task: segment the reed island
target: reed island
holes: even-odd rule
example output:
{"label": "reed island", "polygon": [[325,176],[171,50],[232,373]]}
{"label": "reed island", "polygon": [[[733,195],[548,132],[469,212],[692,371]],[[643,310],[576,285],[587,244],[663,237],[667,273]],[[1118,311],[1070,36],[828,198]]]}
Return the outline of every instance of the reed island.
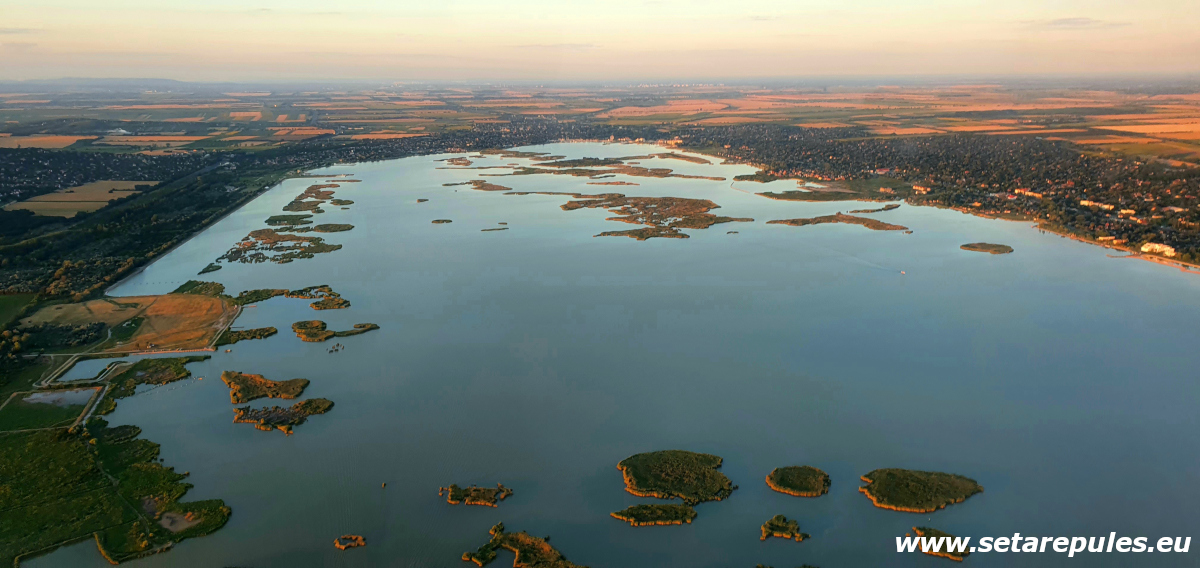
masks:
{"label": "reed island", "polygon": [[905,512],[924,513],[932,512],[952,504],[960,503],[969,497],[983,491],[983,487],[974,480],[960,475],[938,472],[931,472],[900,469],[878,469],[861,476],[861,480],[868,484],[859,488],[877,507]]}

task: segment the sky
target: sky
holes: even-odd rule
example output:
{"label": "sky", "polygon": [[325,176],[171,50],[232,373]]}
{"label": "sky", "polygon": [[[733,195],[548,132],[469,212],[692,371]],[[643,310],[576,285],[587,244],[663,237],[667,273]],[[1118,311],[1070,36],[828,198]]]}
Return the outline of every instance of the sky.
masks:
{"label": "sky", "polygon": [[382,80],[387,81],[713,81],[747,79],[800,79],[807,77],[1192,75],[1200,73],[1200,0],[854,0],[832,1],[796,0],[339,0],[0,0],[0,79],[44,79],[64,77],[148,77],[198,81]]}

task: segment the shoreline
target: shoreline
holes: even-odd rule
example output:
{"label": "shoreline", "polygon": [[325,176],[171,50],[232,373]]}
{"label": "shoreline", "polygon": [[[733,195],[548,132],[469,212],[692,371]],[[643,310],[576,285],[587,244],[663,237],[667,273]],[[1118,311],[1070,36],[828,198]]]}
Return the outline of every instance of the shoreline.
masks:
{"label": "shoreline", "polygon": [[[201,235],[208,229],[236,212],[289,179],[302,179],[309,176],[297,169],[298,174],[285,177],[246,198],[244,202],[212,220],[196,228],[194,232],[185,239],[160,252],[155,253],[154,258],[149,262],[136,268],[130,273],[104,289],[101,295],[112,297],[122,297],[110,294],[110,291],[118,287],[156,263],[164,256]],[[329,166],[320,166],[312,169],[318,169]]]}
{"label": "shoreline", "polygon": [[1126,256],[1112,258],[1130,258],[1143,260],[1166,266],[1177,268],[1182,272],[1192,274],[1200,275],[1200,264],[1143,253],[1141,251],[1118,245],[1101,242],[1051,228],[1039,221],[1030,227],[1087,244],[1130,253]]}
{"label": "shoreline", "polygon": [[[987,219],[1020,222],[1035,222],[1032,227],[1085,243],[1111,249],[1124,251],[1130,253],[1130,258],[1136,258],[1165,266],[1174,267],[1185,273],[1200,275],[1200,263],[1193,263],[1152,255],[1148,255],[1139,251],[1116,245],[1108,244],[1061,231],[1048,228],[1043,221],[1024,215],[1018,215],[1011,217],[987,214],[960,207],[912,203],[909,199],[903,199],[904,204],[915,207],[930,207],[940,209],[954,210],[967,215]],[[765,169],[764,165],[751,162],[733,161],[714,154],[709,154],[697,149],[683,150],[721,160],[720,165],[745,165],[753,167],[761,171]],[[868,200],[856,199],[846,200],[863,202]],[[654,145],[667,145],[664,141]],[[804,178],[778,178],[799,180]]]}

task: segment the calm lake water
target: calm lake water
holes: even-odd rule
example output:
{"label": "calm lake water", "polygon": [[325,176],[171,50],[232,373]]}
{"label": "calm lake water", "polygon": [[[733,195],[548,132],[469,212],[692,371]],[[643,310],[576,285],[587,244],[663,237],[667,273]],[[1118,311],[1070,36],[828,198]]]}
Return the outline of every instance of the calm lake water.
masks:
{"label": "calm lake water", "polygon": [[[602,567],[948,566],[948,560],[895,552],[894,538],[921,524],[964,536],[1165,536],[1200,536],[1200,440],[1197,436],[1200,278],[1148,262],[1108,257],[1108,250],[1041,233],[1024,223],[988,220],[939,209],[906,206],[870,217],[908,226],[914,233],[872,231],[851,225],[783,226],[763,222],[878,207],[869,203],[783,203],[754,195],[762,183],[618,177],[641,185],[604,188],[570,176],[481,177],[520,190],[707,198],[722,206],[713,213],[756,220],[689,231],[690,239],[593,238],[600,232],[638,227],[606,220],[604,209],[561,211],[565,196],[516,196],[441,185],[507,171],[444,169],[443,155],[320,169],[362,180],[336,188],[336,197],[355,201],[348,211],[327,204],[317,223],[353,223],[351,232],[321,235],[343,249],[287,264],[232,264],[199,278],[195,274],[318,179],[287,180],[110,291],[113,295],[165,294],[192,277],[221,282],[229,291],[329,284],[353,303],[350,309],[314,312],[305,300],[277,298],[246,310],[235,326],[280,328],[276,337],[237,344],[189,367],[198,378],[121,400],[110,423],[139,425],[171,466],[191,473],[188,499],[223,498],[235,511],[223,530],[129,565],[150,567],[463,566],[460,555],[486,542],[493,523],[543,536],[575,563]],[[724,473],[741,487],[727,501],[701,504],[693,525],[632,528],[608,513],[650,501],[625,493],[616,463],[633,453],[680,448],[721,455]],[[264,374],[269,379],[309,378],[307,397],[329,398],[335,409],[296,428],[292,437],[235,423],[222,370]],[[977,479],[986,492],[931,515],[878,510],[858,491],[860,475],[883,466],[952,472]],[[775,466],[820,466],[833,478],[830,494],[814,500],[771,492],[763,478]],[[336,330],[371,321],[383,329],[339,340],[346,350],[330,354],[329,343],[303,343],[287,330],[292,322],[318,316]],[[449,506],[436,490],[447,483],[491,485],[499,482],[516,490],[499,508]],[[574,157],[617,157],[664,151],[635,145],[556,144],[528,149]],[[108,566],[89,541],[26,563],[38,567]],[[1061,566],[1066,554],[986,554],[969,557],[973,566]],[[777,513],[798,519],[812,540],[759,542],[759,525]],[[730,179],[753,168],[653,159],[641,165]],[[1116,553],[1086,555],[1080,566],[1131,566],[1141,561]],[[962,251],[958,245],[980,241],[1009,244],[1016,253],[998,256]],[[363,534],[368,547],[341,552],[331,542],[342,533]],[[1193,553],[1154,555],[1154,566],[1195,566]],[[528,164],[528,160],[492,156],[473,165]],[[503,221],[510,230],[483,233]],[[512,565],[506,552],[494,566]]]}

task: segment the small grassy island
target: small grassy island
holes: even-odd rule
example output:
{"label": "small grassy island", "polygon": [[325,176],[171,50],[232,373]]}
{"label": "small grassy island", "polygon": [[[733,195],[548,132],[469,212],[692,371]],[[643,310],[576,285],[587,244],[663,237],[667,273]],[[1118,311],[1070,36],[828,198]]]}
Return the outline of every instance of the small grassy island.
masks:
{"label": "small grassy island", "polygon": [[512,188],[500,185],[490,183],[484,180],[472,180],[468,183],[473,186],[473,189],[483,191],[510,191]]}
{"label": "small grassy island", "polygon": [[792,226],[801,226],[831,223],[839,223],[860,225],[872,230],[888,231],[899,230],[909,230],[905,226],[883,222],[878,220],[839,213],[838,214],[815,217],[768,221],[767,224],[782,224]]}
{"label": "small grassy island", "polygon": [[222,266],[216,263],[210,263],[197,274],[201,275],[216,271],[222,269]]}
{"label": "small grassy island", "polygon": [[719,501],[729,497],[736,488],[728,478],[717,470],[722,464],[722,458],[714,455],[678,450],[667,450],[637,454],[620,462],[617,467],[622,472],[627,491],[634,495],[667,499],[681,498],[688,505],[709,501]]}
{"label": "small grassy island", "polygon": [[611,513],[611,517],[628,522],[633,526],[648,526],[689,524],[696,518],[697,513],[691,506],[672,504],[643,504],[633,506],[621,511]]}
{"label": "small grassy island", "polygon": [[848,212],[854,214],[871,213],[877,213],[889,211],[894,210],[901,206],[898,204],[888,204],[881,208],[873,209],[866,209],[852,210]]}
{"label": "small grassy island", "polygon": [[325,322],[318,320],[310,320],[292,323],[292,329],[301,340],[308,342],[321,342],[333,337],[346,337],[361,334],[373,330],[380,329],[379,325],[372,323],[363,323],[355,324],[351,330],[339,331],[335,331],[327,330]]}
{"label": "small grassy island", "polygon": [[326,244],[322,238],[288,234],[286,228],[282,229],[265,228],[252,231],[244,238],[218,259],[226,262],[257,263],[268,261],[281,264],[293,262],[293,260],[314,258],[316,254],[322,254],[340,250],[342,245]]}
{"label": "small grassy island", "polygon": [[753,222],[752,218],[738,218],[713,215],[709,211],[719,208],[713,201],[702,199],[667,197],[627,197],[618,193],[592,195],[575,193],[551,192],[511,192],[505,195],[565,195],[576,199],[561,206],[564,211],[592,208],[607,209],[616,216],[607,218],[606,220],[646,226],[646,228],[621,231],[606,231],[595,236],[625,236],[641,240],[652,238],[689,238],[681,229],[706,229],[714,225],[729,222]]}
{"label": "small grassy island", "polygon": [[959,475],[937,472],[930,472],[900,469],[878,469],[864,475],[860,478],[869,485],[858,488],[878,507],[905,512],[926,513],[935,511],[951,504],[959,503],[971,496],[984,490],[975,480]]}
{"label": "small grassy island", "polygon": [[1012,253],[1014,249],[1008,245],[987,243],[981,243],[970,243],[959,246],[961,249],[969,251],[990,253],[995,255]]}
{"label": "small grassy island", "polygon": [[343,309],[351,306],[350,301],[345,299],[328,285],[317,285],[295,290],[287,291],[284,295],[289,298],[310,299],[318,300],[309,305],[315,310],[336,309]]}
{"label": "small grassy island", "polygon": [[352,548],[361,547],[366,545],[365,539],[362,535],[345,534],[335,539],[334,544],[336,549],[345,550]]}
{"label": "small grassy island", "polygon": [[282,215],[274,215],[268,218],[265,223],[271,226],[290,226],[311,224],[312,214],[286,214]]}
{"label": "small grassy island", "polygon": [[296,322],[292,324],[292,329],[301,340],[308,342],[322,342],[334,336],[335,332],[327,330],[325,322],[318,320],[309,320]]}
{"label": "small grassy island", "polygon": [[306,211],[317,214],[325,212],[319,207],[325,202],[332,199],[335,192],[325,188],[337,188],[341,186],[336,183],[321,184],[313,185],[297,196],[294,200],[283,207],[283,210],[289,212],[297,212]]}
{"label": "small grassy island", "polygon": [[304,423],[308,416],[326,413],[333,407],[333,402],[326,399],[318,398],[303,401],[287,408],[277,406],[259,409],[253,409],[249,407],[235,408],[234,423],[249,423],[254,424],[256,429],[267,431],[278,429],[288,435],[293,434],[293,427]]}
{"label": "small grassy island", "polygon": [[515,553],[514,568],[587,568],[569,562],[561,553],[548,544],[545,539],[532,536],[523,531],[518,533],[506,533],[503,523],[499,523],[490,529],[491,540],[476,551],[463,553],[462,560],[472,562],[481,567],[485,566],[495,560],[499,549],[505,549]]}
{"label": "small grassy island", "polygon": [[240,373],[235,371],[224,371],[221,376],[222,381],[230,388],[231,403],[237,404],[249,402],[262,397],[287,399],[294,399],[300,396],[309,383],[307,379],[300,378],[283,381],[270,381],[261,375]]}
{"label": "small grassy island", "polygon": [[[776,200],[812,202],[857,201],[878,202],[896,201],[915,195],[912,186],[894,178],[880,176],[858,180],[811,180],[797,179],[798,189],[778,192],[761,192],[756,195]],[[769,182],[779,180],[796,178],[775,176],[762,170],[755,174],[734,176],[735,181]]]}
{"label": "small grassy island", "polygon": [[233,344],[243,340],[262,339],[274,335],[279,331],[274,327],[265,327],[242,330],[226,330],[217,340],[215,344],[217,346]]}
{"label": "small grassy island", "polygon": [[774,469],[766,478],[767,485],[772,489],[779,492],[801,497],[818,497],[828,492],[831,482],[829,476],[823,471],[817,468],[809,466],[788,466]]}
{"label": "small grassy island", "polygon": [[798,521],[789,519],[783,515],[776,515],[764,523],[761,528],[761,536],[760,540],[766,540],[772,537],[795,540],[799,542],[812,537],[810,535],[800,531]]}
{"label": "small grassy island", "polygon": [[312,227],[312,231],[320,233],[329,233],[349,231],[355,227],[350,224],[321,224]]}
{"label": "small grassy island", "polygon": [[445,224],[452,223],[452,220],[446,219],[437,219],[432,221],[433,224]]}
{"label": "small grassy island", "polygon": [[498,501],[503,500],[513,494],[512,490],[498,483],[496,488],[479,487],[474,485],[464,488],[452,483],[449,487],[439,487],[439,496],[446,494],[448,503],[456,505],[461,504],[497,507]]}
{"label": "small grassy island", "polygon": [[[922,548],[922,552],[929,555],[946,558],[960,562],[970,554],[969,550],[951,552],[946,550],[936,550]],[[939,530],[927,527],[912,527],[918,537],[955,539],[954,536]]]}

